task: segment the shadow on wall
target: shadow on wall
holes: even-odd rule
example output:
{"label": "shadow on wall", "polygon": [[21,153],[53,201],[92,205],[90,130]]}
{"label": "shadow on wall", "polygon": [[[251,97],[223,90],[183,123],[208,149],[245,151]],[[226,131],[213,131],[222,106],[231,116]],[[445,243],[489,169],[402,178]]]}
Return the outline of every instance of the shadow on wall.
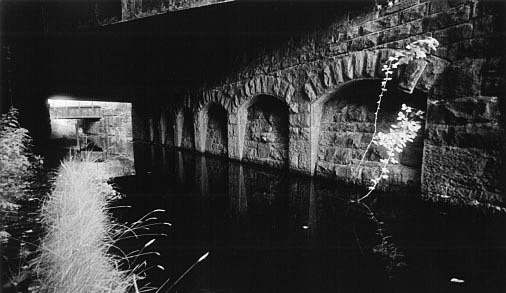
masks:
{"label": "shadow on wall", "polygon": [[[318,143],[316,171],[318,175],[335,176],[343,180],[367,183],[379,172],[378,164],[380,160],[387,157],[386,150],[373,144],[365,156],[365,161],[360,170],[355,171],[374,132],[374,113],[376,109],[376,99],[372,98],[378,95],[380,80],[362,80],[348,83],[335,92],[327,96],[322,106],[320,128]],[[408,144],[402,153],[396,159],[401,163],[396,165],[390,165],[391,176],[388,180],[390,184],[403,185],[415,185],[420,184],[421,169],[423,148],[423,132],[422,129],[413,142]],[[390,87],[383,99],[382,104],[378,117],[378,123],[377,128],[379,132],[388,132],[391,125],[396,123],[397,114],[403,104],[425,111],[427,98],[425,94],[418,92],[411,94],[406,94]]]}

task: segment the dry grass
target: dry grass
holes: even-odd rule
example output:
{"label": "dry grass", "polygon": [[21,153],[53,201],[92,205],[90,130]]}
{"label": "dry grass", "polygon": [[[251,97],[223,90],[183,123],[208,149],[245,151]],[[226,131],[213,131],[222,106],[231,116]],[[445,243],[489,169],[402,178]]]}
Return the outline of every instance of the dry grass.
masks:
{"label": "dry grass", "polygon": [[113,223],[108,212],[109,203],[115,197],[115,193],[111,186],[106,183],[108,176],[100,164],[89,162],[76,162],[70,161],[62,164],[55,182],[55,189],[45,202],[42,208],[43,223],[46,228],[46,234],[41,243],[39,255],[35,261],[35,269],[40,285],[40,292],[74,293],[113,292],[120,292],[137,291],[135,284],[136,277],[132,271],[121,270],[120,266],[129,258],[113,256],[109,253],[118,235],[118,225]]}

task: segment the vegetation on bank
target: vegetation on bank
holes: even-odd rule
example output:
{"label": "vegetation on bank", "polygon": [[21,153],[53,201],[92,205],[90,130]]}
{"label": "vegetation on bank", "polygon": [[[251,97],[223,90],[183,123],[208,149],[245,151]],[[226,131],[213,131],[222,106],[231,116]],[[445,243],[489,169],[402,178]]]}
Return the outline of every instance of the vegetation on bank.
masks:
{"label": "vegetation on bank", "polygon": [[19,202],[30,196],[30,191],[33,190],[34,180],[41,168],[43,162],[41,157],[34,154],[31,150],[31,146],[32,140],[29,135],[27,129],[21,127],[18,120],[19,111],[12,106],[7,113],[3,114],[0,119],[0,217],[2,220],[0,223],[0,243],[6,243],[9,238],[9,234],[6,230],[9,223],[10,216],[15,213],[19,206]]}
{"label": "vegetation on bank", "polygon": [[53,191],[44,202],[41,211],[43,225],[46,231],[41,243],[37,257],[34,262],[35,270],[39,285],[39,292],[127,292],[131,288],[135,288],[135,276],[125,265],[125,259],[111,254],[111,250],[115,249],[114,243],[118,237],[124,230],[112,220],[108,210],[111,201],[117,198],[117,194],[107,182],[109,177],[103,163],[68,161],[62,164],[56,178]]}

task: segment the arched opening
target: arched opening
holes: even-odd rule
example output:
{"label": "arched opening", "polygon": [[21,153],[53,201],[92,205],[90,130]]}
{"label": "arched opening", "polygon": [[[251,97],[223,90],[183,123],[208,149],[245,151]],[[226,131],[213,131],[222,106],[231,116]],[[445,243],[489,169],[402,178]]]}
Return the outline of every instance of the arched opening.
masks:
{"label": "arched opening", "polygon": [[112,168],[111,170],[116,175],[120,176],[134,173],[134,152],[133,137],[132,104],[123,102],[112,102],[85,100],[63,96],[53,96],[47,100],[50,117],[51,133],[49,138],[52,152],[47,154],[50,165],[58,163],[67,156],[75,157],[100,162],[111,162],[121,168]]}
{"label": "arched opening", "polygon": [[157,144],[160,143],[160,117],[159,113],[154,113],[152,117],[149,118],[150,136],[150,142],[153,143]]}
{"label": "arched opening", "polygon": [[240,112],[240,119],[244,122],[243,157],[244,160],[275,166],[287,166],[289,142],[288,133],[288,108],[286,104],[273,96],[263,95],[255,96]]}
{"label": "arched opening", "polygon": [[220,105],[213,103],[208,106],[207,112],[207,121],[205,145],[205,151],[213,154],[226,156],[228,153],[228,115],[226,110]]}
{"label": "arched opening", "polygon": [[181,147],[189,149],[194,149],[195,145],[195,138],[194,131],[193,116],[192,111],[188,108],[185,107],[182,112],[183,114],[182,138],[181,143]]}
{"label": "arched opening", "polygon": [[175,127],[174,118],[171,111],[167,110],[162,112],[160,120],[161,136],[161,143],[165,145],[174,146],[175,144]]}
{"label": "arched opening", "polygon": [[[364,162],[359,171],[357,169],[364,152],[372,138],[374,130],[374,120],[381,80],[360,80],[343,85],[339,90],[325,97],[321,105],[321,114],[316,163],[316,172],[321,175],[334,176],[348,181],[369,184],[371,179],[379,173],[379,160],[388,157],[384,148],[373,144],[365,156]],[[391,172],[387,180],[387,184],[402,185],[419,185],[421,169],[423,148],[423,131],[421,130],[413,142],[407,145],[397,159],[399,164],[388,166]],[[388,132],[391,125],[396,123],[397,114],[403,104],[425,111],[426,107],[426,94],[418,92],[407,94],[399,91],[392,86],[383,97],[377,125],[378,131]]]}

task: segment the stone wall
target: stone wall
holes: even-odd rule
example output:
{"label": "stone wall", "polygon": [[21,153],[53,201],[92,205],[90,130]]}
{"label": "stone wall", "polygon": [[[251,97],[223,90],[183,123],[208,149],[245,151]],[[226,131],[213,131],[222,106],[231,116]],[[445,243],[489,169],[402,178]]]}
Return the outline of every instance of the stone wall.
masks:
{"label": "stone wall", "polygon": [[286,105],[273,97],[265,96],[259,96],[256,102],[247,109],[243,155],[243,159],[248,161],[259,162],[266,164],[277,166],[286,166],[288,157],[288,110]]}
{"label": "stone wall", "polygon": [[[304,33],[280,46],[263,50],[261,55],[244,59],[241,71],[230,75],[221,85],[190,92],[171,106],[179,114],[184,107],[191,109],[184,119],[193,119],[196,150],[204,151],[202,134],[208,130],[205,120],[207,106],[212,102],[221,105],[228,113],[228,158],[241,160],[252,158],[253,125],[248,118],[263,117],[257,113],[266,114],[266,109],[250,108],[260,96],[272,96],[286,104],[288,111],[288,166],[293,170],[310,174],[323,173],[335,177],[368,182],[378,164],[377,159],[382,156],[381,151],[374,149],[367,155],[368,161],[364,170],[356,178],[349,172],[370,136],[371,107],[378,97],[373,88],[363,100],[353,96],[342,100],[331,96],[349,84],[364,80],[377,80],[382,78],[381,65],[398,49],[415,40],[432,36],[440,41],[440,48],[424,62],[417,61],[399,69],[391,84],[401,91],[417,93],[424,100],[416,105],[426,112],[425,131],[401,156],[401,163],[389,183],[420,186],[424,195],[438,199],[448,198],[490,204],[504,205],[506,191],[504,186],[505,156],[504,128],[505,124],[504,96],[505,92],[504,55],[505,50],[504,3],[500,2],[469,0],[448,1],[405,0],[395,1],[393,5],[365,11],[350,11],[326,28]],[[385,127],[399,108],[391,108],[380,121],[381,127]],[[193,148],[192,144],[177,144],[182,123],[176,123],[176,145]],[[403,96],[399,101],[410,100],[410,96]],[[175,113],[175,118],[178,122],[182,116]],[[422,148],[423,158],[420,162]]]}
{"label": "stone wall", "polygon": [[[108,154],[120,154],[133,159],[132,137],[133,139],[132,124],[131,103],[125,103],[94,102],[96,107],[99,107],[100,119],[95,118],[91,119],[87,118],[75,119],[57,119],[56,108],[51,108],[51,139],[66,139],[76,144],[76,125],[80,130],[80,142],[82,148],[85,143],[94,145],[103,150],[108,149]],[[92,102],[82,102],[86,104]]]}
{"label": "stone wall", "polygon": [[193,149],[195,146],[195,140],[194,129],[193,120],[191,112],[187,107],[183,111],[183,121],[182,130],[181,143],[181,147],[189,149]]}
{"label": "stone wall", "polygon": [[122,20],[127,20],[145,17],[160,14],[171,11],[175,11],[199,7],[207,5],[215,4],[223,2],[227,2],[227,0],[121,0],[121,4]]}
{"label": "stone wall", "polygon": [[[357,168],[372,137],[374,130],[374,113],[376,109],[376,102],[373,98],[377,93],[379,86],[379,81],[369,80],[362,80],[344,86],[328,97],[328,101],[324,103],[320,126],[320,134],[318,140],[318,147],[317,174],[334,175],[343,180],[362,183],[379,174],[378,164],[380,160],[387,158],[386,150],[373,144],[365,155],[364,160],[359,171]],[[418,135],[413,142],[408,144],[400,154],[395,157],[399,164],[390,164],[388,168],[390,172],[389,178],[382,183],[401,185],[420,186],[420,173],[422,162],[423,140],[423,131],[419,131]],[[377,129],[381,132],[388,132],[391,125],[396,123],[397,113],[403,103],[416,109],[425,108],[426,100],[426,94],[415,94],[409,95],[391,88],[384,97],[380,113],[378,117]]]}
{"label": "stone wall", "polygon": [[207,121],[207,127],[205,147],[205,151],[213,154],[227,156],[228,148],[228,121],[227,114],[226,110],[222,107],[216,104],[211,104],[208,110]]}

